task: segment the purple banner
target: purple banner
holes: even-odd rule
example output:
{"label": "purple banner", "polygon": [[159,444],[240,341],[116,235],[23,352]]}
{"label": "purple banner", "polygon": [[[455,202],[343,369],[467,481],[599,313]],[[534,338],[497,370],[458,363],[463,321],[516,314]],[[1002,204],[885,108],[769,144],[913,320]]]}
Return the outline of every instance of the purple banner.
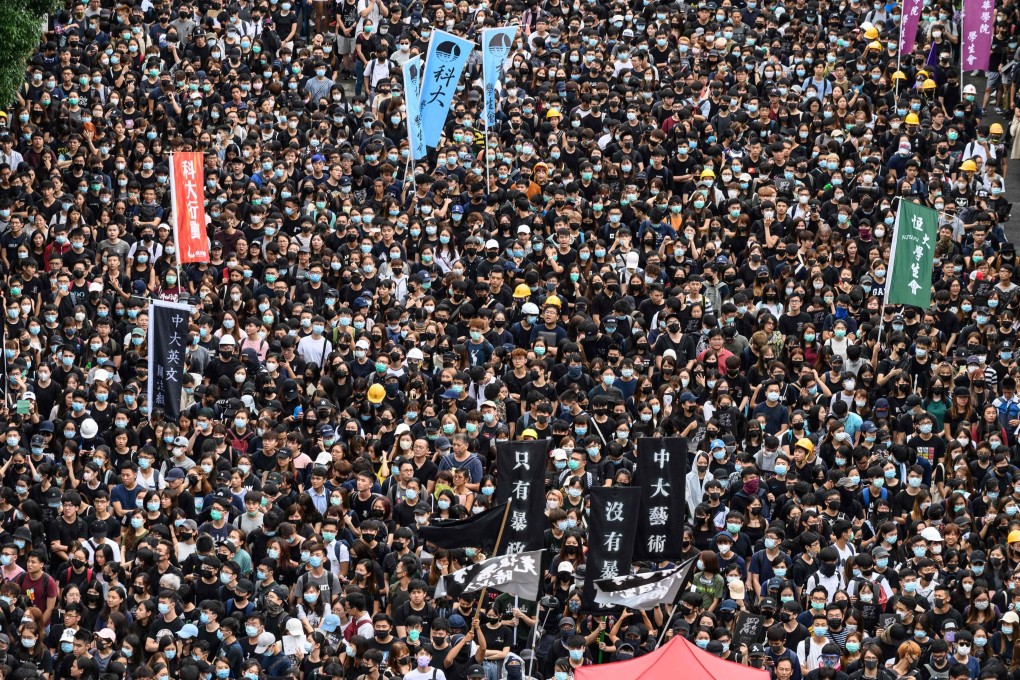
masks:
{"label": "purple banner", "polygon": [[918,26],[922,9],[924,4],[924,0],[904,0],[903,5],[899,46],[899,52],[902,58],[910,55],[913,51],[915,47]]}
{"label": "purple banner", "polygon": [[989,65],[991,45],[993,34],[993,24],[995,15],[994,0],[964,0],[963,15],[963,33],[961,37],[962,49],[962,69],[966,71],[973,70],[987,70]]}

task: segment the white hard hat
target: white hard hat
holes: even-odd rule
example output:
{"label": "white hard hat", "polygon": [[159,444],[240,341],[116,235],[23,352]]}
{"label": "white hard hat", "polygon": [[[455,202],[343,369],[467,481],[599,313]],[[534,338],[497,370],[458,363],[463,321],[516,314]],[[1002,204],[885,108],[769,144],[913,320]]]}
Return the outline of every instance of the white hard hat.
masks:
{"label": "white hard hat", "polygon": [[535,315],[539,314],[539,310],[536,304],[529,302],[524,304],[522,308],[522,312],[526,315]]}
{"label": "white hard hat", "polygon": [[98,434],[98,424],[91,418],[86,418],[82,423],[80,431],[84,439],[92,439]]}

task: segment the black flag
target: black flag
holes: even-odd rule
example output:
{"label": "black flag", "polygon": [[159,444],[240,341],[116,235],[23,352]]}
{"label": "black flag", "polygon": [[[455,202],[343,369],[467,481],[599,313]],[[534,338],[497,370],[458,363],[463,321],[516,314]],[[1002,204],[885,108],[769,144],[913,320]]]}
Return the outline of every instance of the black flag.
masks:
{"label": "black flag", "polygon": [[147,396],[150,407],[150,419],[155,408],[163,409],[167,422],[176,422],[180,414],[185,355],[189,342],[189,317],[192,309],[187,305],[152,299],[149,304],[148,357],[150,371]]}
{"label": "black flag", "polygon": [[490,555],[495,553],[496,542],[499,535],[507,508],[507,504],[500,504],[482,513],[460,520],[441,521],[429,526],[419,527],[418,532],[421,539],[440,548],[449,549],[472,547],[480,548]]}
{"label": "black flag", "polygon": [[595,599],[597,603],[604,605],[617,605],[639,610],[647,610],[661,604],[672,604],[677,596],[686,586],[691,576],[696,560],[690,559],[685,563],[667,570],[644,572],[595,582],[596,594]]}
{"label": "black flag", "polygon": [[682,559],[682,532],[676,528],[684,526],[686,509],[687,440],[681,437],[663,438],[637,438],[637,482],[642,491],[642,498],[634,556],[635,560],[658,562]]}
{"label": "black flag", "polygon": [[507,593],[529,600],[538,600],[541,594],[542,580],[542,551],[533,551],[511,555],[502,555],[489,558],[479,563],[472,564],[453,573],[441,577],[435,591],[435,598],[445,596],[456,597],[462,594],[489,589]]}
{"label": "black flag", "polygon": [[498,503],[509,503],[509,512],[502,540],[501,553],[512,554],[543,549],[544,545],[545,515],[545,473],[548,457],[548,447],[546,441],[497,441],[496,461],[500,482],[497,488]]}
{"label": "black flag", "polygon": [[591,613],[604,613],[604,609],[595,602],[595,581],[629,575],[632,561],[642,490],[637,487],[612,486],[608,487],[595,487],[590,490],[590,511],[588,545],[585,567],[585,580],[582,595],[582,610]]}

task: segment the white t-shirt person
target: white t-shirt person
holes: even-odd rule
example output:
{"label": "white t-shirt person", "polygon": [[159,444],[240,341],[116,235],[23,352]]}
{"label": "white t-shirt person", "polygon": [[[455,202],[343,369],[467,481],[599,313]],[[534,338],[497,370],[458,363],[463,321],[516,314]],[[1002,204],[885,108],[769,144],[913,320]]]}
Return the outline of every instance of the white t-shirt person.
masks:
{"label": "white t-shirt person", "polygon": [[403,680],[447,680],[443,670],[428,666],[431,660],[431,656],[426,650],[422,649],[416,656],[417,666],[403,676]]}

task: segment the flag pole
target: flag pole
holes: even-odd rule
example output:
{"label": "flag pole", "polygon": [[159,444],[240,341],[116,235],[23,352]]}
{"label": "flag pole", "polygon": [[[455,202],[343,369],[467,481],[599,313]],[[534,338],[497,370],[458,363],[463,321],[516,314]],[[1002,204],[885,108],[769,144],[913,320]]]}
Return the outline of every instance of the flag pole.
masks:
{"label": "flag pole", "polygon": [[669,627],[675,614],[678,606],[674,603],[672,606],[669,617],[667,619],[660,634],[656,644],[656,648],[660,647],[667,631],[669,630]]}
{"label": "flag pole", "polygon": [[501,543],[507,521],[510,511],[510,501],[507,499],[500,527],[494,547],[493,556],[498,555],[502,549]]}
{"label": "flag pole", "polygon": [[888,268],[885,286],[880,313],[880,322],[877,343],[881,345],[883,331],[884,329],[884,311],[888,300],[889,288],[894,276],[894,267],[896,260],[896,253],[898,236],[900,229],[900,221],[902,205],[902,198],[897,195],[898,202],[890,250]]}
{"label": "flag pole", "polygon": [[[4,351],[4,374],[5,378],[9,378],[8,363],[6,353],[6,343],[7,335],[6,322],[3,327],[2,338],[2,343]],[[8,409],[10,405],[10,399],[9,380],[5,379],[4,384],[4,404]]]}
{"label": "flag pole", "polygon": [[[903,34],[906,5],[906,1],[904,1],[901,6],[901,12],[899,28],[899,35],[897,47],[897,65],[896,70],[898,73],[901,69],[901,61],[904,42],[903,41]],[[894,78],[895,83],[894,88],[894,99],[897,103],[898,101],[899,78]]]}
{"label": "flag pole", "polygon": [[404,178],[405,184],[410,179],[411,185],[416,187],[412,169],[414,161],[410,141],[409,142],[409,149],[408,158],[405,164],[404,173]]}
{"label": "flag pole", "polygon": [[486,110],[485,132],[484,141],[484,155],[486,187],[487,196],[490,192],[489,184],[490,180],[490,167],[489,144],[489,124],[487,102],[485,106]]}
{"label": "flag pole", "polygon": [[964,79],[964,57],[965,49],[963,45],[964,32],[966,24],[965,23],[965,16],[966,0],[962,0],[960,12],[961,13],[960,22],[960,69],[959,85],[960,89],[960,100],[963,101]]}
{"label": "flag pole", "polygon": [[[506,500],[505,507],[500,527],[491,557],[499,554],[501,550],[501,543],[510,509],[510,501]],[[487,594],[487,588],[482,588],[478,602],[478,609],[481,610],[484,601]]]}
{"label": "flag pole", "polygon": [[[171,196],[170,205],[170,222],[175,249],[174,258],[174,264],[177,275],[177,285],[178,289],[182,289],[182,276],[180,262],[180,249],[181,245],[179,237],[178,218],[176,207],[176,173],[174,167],[174,152],[169,153],[170,169],[169,179]],[[205,187],[203,185],[203,195],[205,191]],[[203,155],[203,166],[204,164],[204,153]],[[181,295],[178,294],[178,301]]]}

